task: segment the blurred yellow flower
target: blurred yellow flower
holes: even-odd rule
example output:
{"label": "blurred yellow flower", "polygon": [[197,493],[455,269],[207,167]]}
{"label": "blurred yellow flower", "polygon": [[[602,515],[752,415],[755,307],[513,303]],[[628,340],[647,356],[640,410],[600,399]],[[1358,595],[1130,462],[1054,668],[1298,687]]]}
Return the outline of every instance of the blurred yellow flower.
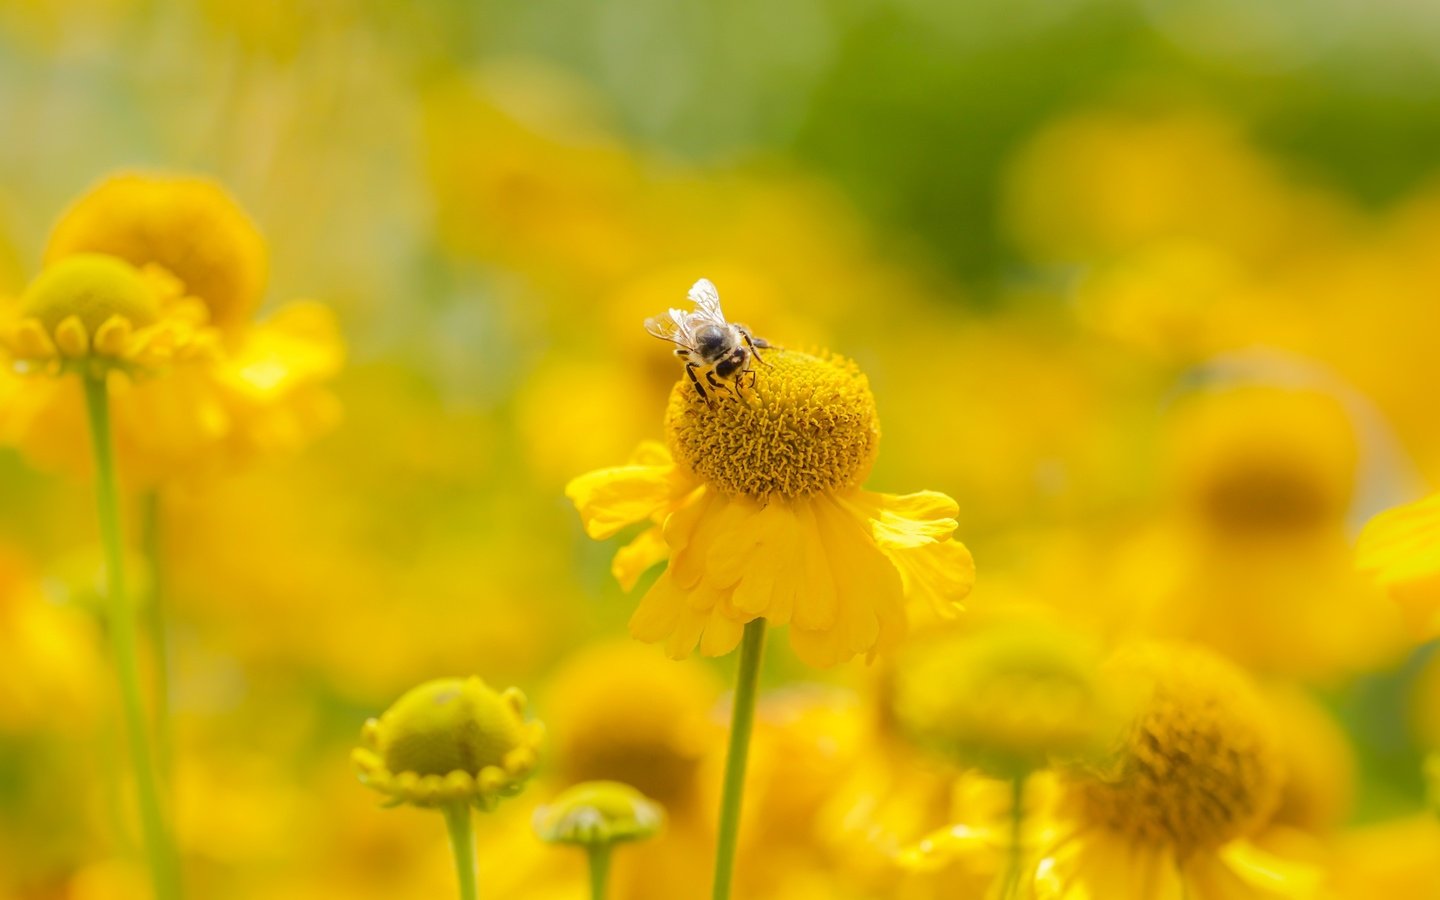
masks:
{"label": "blurred yellow flower", "polygon": [[60,218],[44,251],[47,264],[81,253],[102,253],[122,259],[136,266],[158,265],[180,280],[188,294],[203,299],[216,326],[228,332],[248,322],[262,299],[267,272],[267,253],[263,238],[253,222],[218,183],[201,177],[122,173],[107,177],[80,197]]}
{"label": "blurred yellow flower", "polygon": [[[563,785],[600,779],[631,784],[666,809],[666,828],[658,837],[628,850],[616,860],[614,896],[627,900],[690,900],[709,893],[706,886],[714,851],[709,810],[699,784],[708,757],[720,746],[721,730],[713,715],[721,689],[714,675],[702,667],[676,667],[653,649],[627,641],[589,646],[568,659],[554,674],[542,703],[552,743],[555,775]],[[542,872],[554,868],[553,860],[537,862]],[[527,887],[537,879],[522,878]]]}
{"label": "blurred yellow flower", "polygon": [[1109,900],[1185,897],[1203,900],[1312,896],[1318,885],[1318,872],[1276,859],[1244,841],[1264,823],[1279,801],[1285,775],[1279,737],[1258,693],[1238,668],[1200,647],[1175,644],[1138,644],[1122,648],[1106,666],[1114,676],[1140,686],[1143,698],[1138,714],[1112,760],[1102,766],[1078,772],[1068,780],[1054,846],[1045,851],[1036,873],[1035,896],[1057,900],[1103,897]]}
{"label": "blurred yellow flower", "polygon": [[150,278],[121,259],[101,254],[89,253],[69,257],[48,267],[30,283],[0,324],[0,345],[9,354],[15,372],[54,375],[73,370],[101,376],[116,368],[141,375],[178,360],[200,359],[214,351],[214,336],[204,327],[206,315],[203,305],[179,295],[178,285],[164,273],[151,271]]}
{"label": "blurred yellow flower", "polygon": [[965,629],[933,631],[917,639],[900,653],[893,675],[895,714],[899,724],[912,738],[964,766],[974,766],[996,778],[1022,778],[1056,760],[1073,762],[1098,758],[1114,741],[1129,714],[1121,686],[1101,676],[1101,648],[1081,634],[1047,621],[1027,616],[989,622]]}
{"label": "blurred yellow flower", "polygon": [[[37,334],[35,324],[18,323],[7,343],[31,365],[72,357],[81,343],[107,358],[126,353],[160,358],[196,356],[189,347],[208,351],[192,365],[169,367],[163,379],[112,378],[116,451],[122,472],[131,483],[143,487],[231,468],[257,456],[293,450],[334,425],[339,407],[327,385],[343,365],[344,350],[331,312],[311,301],[291,304],[264,321],[251,321],[264,290],[265,246],[257,230],[235,201],[216,183],[195,177],[124,174],[110,177],[77,201],[59,222],[46,249],[49,271],[70,271],[74,260],[112,259],[109,269],[128,263],[138,267],[158,290],[163,317],[136,306],[127,325],[90,322],[49,324],[54,333]],[[17,445],[31,461],[45,468],[84,472],[91,465],[83,438],[85,422],[79,389],[73,384],[59,383],[24,392],[0,389],[6,400],[0,411],[0,440]]]}
{"label": "blurred yellow flower", "polygon": [[589,847],[641,840],[654,836],[661,829],[664,819],[663,809],[631,786],[611,781],[581,782],[567,789],[547,804],[536,808],[533,819],[534,831],[544,841]]}
{"label": "blurred yellow flower", "polygon": [[1440,494],[1435,494],[1421,500],[1385,511],[1371,520],[1361,534],[1357,551],[1357,565],[1381,583],[1400,605],[1407,619],[1420,635],[1426,638],[1440,634]]}
{"label": "blurred yellow flower", "polygon": [[718,728],[711,715],[721,691],[716,678],[705,669],[675,668],[653,650],[626,643],[589,646],[571,657],[552,677],[544,702],[557,774],[566,784],[604,779],[631,784],[679,818],[691,815],[697,806],[697,775],[703,758],[717,742]]}
{"label": "blurred yellow flower", "polygon": [[1126,610],[1122,627],[1150,635],[1202,642],[1247,665],[1270,672],[1317,677],[1355,671],[1387,659],[1404,645],[1400,618],[1355,571],[1349,524],[1358,458],[1356,427],[1340,399],[1323,390],[1268,384],[1219,385],[1187,394],[1176,403],[1165,431],[1160,510],[1152,525],[1118,548],[1115,580],[1106,591]]}
{"label": "blurred yellow flower", "polygon": [[525,698],[516,688],[497,693],[477,677],[440,679],[420,685],[401,697],[380,718],[369,720],[364,727],[361,746],[352,755],[362,782],[390,798],[391,803],[430,807],[466,803],[488,811],[504,797],[518,793],[536,765],[543,728],[538,722],[523,720]]}
{"label": "blurred yellow flower", "polygon": [[671,656],[682,658],[698,647],[705,655],[723,655],[736,647],[746,623],[758,618],[790,627],[790,643],[803,661],[827,667],[894,645],[905,632],[907,597],[951,614],[973,584],[974,566],[966,547],[954,539],[956,506],[950,498],[932,491],[898,496],[860,490],[878,452],[879,422],[867,381],[852,362],[777,349],[743,395],[707,405],[689,381],[681,378],[672,392],[666,416],[667,449],[646,444],[631,464],[580,476],[567,487],[591,537],[601,540],[636,522],[655,524],[616,554],[614,572],[623,586],[632,587],[646,569],[669,557],[670,565],[645,595],[631,620],[631,634],[644,641],[665,643]]}

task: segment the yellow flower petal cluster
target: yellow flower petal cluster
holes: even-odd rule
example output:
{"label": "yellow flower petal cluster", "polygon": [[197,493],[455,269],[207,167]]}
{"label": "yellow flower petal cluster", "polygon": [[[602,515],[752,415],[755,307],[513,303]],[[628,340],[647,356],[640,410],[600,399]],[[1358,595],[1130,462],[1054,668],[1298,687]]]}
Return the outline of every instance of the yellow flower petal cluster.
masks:
{"label": "yellow flower petal cluster", "polygon": [[1388,510],[1371,519],[1361,534],[1357,551],[1357,561],[1360,568],[1374,576],[1400,605],[1407,618],[1420,634],[1430,637],[1440,634],[1440,492],[1416,502]]}
{"label": "yellow flower petal cluster", "polygon": [[1071,776],[1053,844],[1038,865],[1035,896],[1056,900],[1103,897],[1109,900],[1138,900],[1161,897],[1230,898],[1237,900],[1314,896],[1318,875],[1307,866],[1273,857],[1246,841],[1277,807],[1285,777],[1280,739],[1266,704],[1240,669],[1198,645],[1143,643],[1122,648],[1106,666],[1112,675],[1141,687],[1145,699],[1108,764]]}
{"label": "yellow flower petal cluster", "polygon": [[[45,252],[47,269],[21,300],[3,342],[25,370],[65,370],[82,350],[119,371],[111,383],[118,460],[129,481],[146,487],[179,477],[195,477],[241,464],[256,456],[293,450],[333,426],[340,412],[328,385],[343,365],[344,350],[333,315],[320,303],[296,302],[259,321],[252,318],[265,290],[266,249],[263,239],[239,204],[213,181],[197,177],[125,173],[107,178],[74,203],[57,224]],[[80,396],[73,385],[33,383],[22,390],[0,384],[0,441],[17,446],[36,466],[82,472],[89,466]],[[101,307],[82,304],[71,322],[54,315],[56,289],[94,293],[96,279],[105,279],[124,314],[112,322]],[[136,269],[159,301],[136,304]],[[128,377],[152,371],[167,362],[163,378]]]}
{"label": "yellow flower petal cluster", "polygon": [[0,343],[18,373],[58,375],[72,370],[100,376],[114,367],[132,373],[148,373],[174,362],[214,356],[216,340],[214,332],[206,327],[206,309],[192,298],[182,297],[178,283],[154,268],[144,272],[115,257],[88,253],[69,257],[50,266],[32,281],[0,325]]}
{"label": "yellow flower petal cluster", "polygon": [[617,553],[612,571],[628,590],[649,567],[668,559],[670,564],[645,595],[629,623],[633,637],[664,644],[672,657],[681,658],[696,650],[715,657],[735,649],[745,624],[757,618],[787,626],[796,655],[812,666],[830,666],[894,645],[907,629],[906,599],[921,601],[942,614],[952,614],[973,584],[974,570],[969,551],[953,537],[957,505],[948,496],[928,491],[905,495],[876,494],[860,488],[878,452],[879,424],[868,382],[855,365],[841,358],[778,350],[765,352],[766,366],[756,365],[754,384],[708,405],[685,378],[676,383],[665,417],[669,448],[645,444],[629,465],[588,473],[566,487],[591,537],[602,540],[637,522],[652,525]]}
{"label": "yellow flower petal cluster", "polygon": [[428,808],[463,802],[489,811],[500,799],[518,793],[535,768],[544,731],[540,722],[524,720],[525,697],[514,687],[498,693],[477,677],[437,679],[414,688],[401,697],[381,717],[367,721],[362,732],[362,745],[351,754],[362,782],[390,798],[392,805],[407,804]]}

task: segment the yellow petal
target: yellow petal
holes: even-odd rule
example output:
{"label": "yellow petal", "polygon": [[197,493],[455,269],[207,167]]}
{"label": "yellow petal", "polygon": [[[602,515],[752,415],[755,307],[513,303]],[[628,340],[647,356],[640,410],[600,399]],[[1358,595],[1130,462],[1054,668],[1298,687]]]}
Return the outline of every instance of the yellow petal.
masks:
{"label": "yellow petal", "polygon": [[617,551],[612,561],[611,572],[624,591],[632,591],[640,577],[653,566],[665,560],[669,554],[669,549],[664,540],[662,530],[658,525],[644,531],[628,544]]}
{"label": "yellow petal", "polygon": [[904,495],[896,495],[858,491],[836,498],[850,507],[858,514],[870,519],[874,538],[882,547],[905,548],[916,547],[947,539],[952,535],[956,527],[957,505],[953,499],[939,492],[925,491]]}
{"label": "yellow petal", "polygon": [[726,617],[717,612],[709,617],[698,648],[703,655],[715,657],[728,654],[736,648],[743,634],[744,624]]}
{"label": "yellow petal", "polygon": [[686,610],[685,596],[675,585],[668,570],[663,572],[641,599],[629,621],[630,634],[637,640],[653,643],[665,640],[676,628],[682,615]]}
{"label": "yellow petal", "polygon": [[33,319],[27,319],[20,322],[14,329],[10,337],[11,346],[17,356],[26,359],[41,360],[54,358],[59,353],[40,321]]}
{"label": "yellow petal", "polygon": [[749,549],[748,562],[729,599],[730,604],[739,616],[764,616],[771,624],[782,625],[791,621],[797,592],[801,587],[800,570],[796,563],[800,556],[802,543],[799,521],[791,505],[773,500],[748,521],[748,527],[752,530],[753,544]]}
{"label": "yellow petal", "polygon": [[889,557],[902,577],[906,599],[924,604],[943,617],[953,616],[973,588],[976,576],[974,560],[966,546],[954,539],[909,549],[889,550]]}
{"label": "yellow petal", "polygon": [[1362,531],[1357,548],[1357,565],[1362,569],[1375,573],[1383,583],[1391,584],[1440,572],[1440,492],[1417,502],[1390,509],[1374,517]]}
{"label": "yellow petal", "polygon": [[665,540],[670,549],[671,561],[668,571],[679,587],[688,590],[699,584],[704,574],[704,559],[714,532],[712,518],[719,515],[728,504],[727,499],[712,491],[705,491],[696,501],[678,509],[666,518],[663,528]]}
{"label": "yellow petal", "polygon": [[808,664],[822,667],[835,665],[894,641],[903,634],[905,624],[902,583],[898,572],[886,556],[875,544],[864,521],[847,508],[823,496],[810,503],[816,525],[819,543],[823,547],[834,588],[834,620],[828,628],[804,628],[797,617],[791,632],[791,642],[798,656]]}
{"label": "yellow petal", "polygon": [[95,352],[100,355],[117,358],[124,356],[133,331],[130,321],[122,316],[111,316],[97,330],[94,342]]}
{"label": "yellow petal", "polygon": [[621,466],[591,472],[573,479],[566,487],[565,494],[576,506],[588,535],[596,539],[608,538],[628,525],[649,519],[662,512],[674,497],[673,467],[641,466]]}
{"label": "yellow petal", "polygon": [[54,336],[55,343],[61,354],[69,358],[76,359],[84,358],[89,354],[90,342],[84,324],[78,316],[73,314],[61,320],[55,329]]}
{"label": "yellow petal", "polygon": [[1235,841],[1214,852],[1197,854],[1186,862],[1182,870],[1182,877],[1187,888],[1186,897],[1196,900],[1272,900],[1310,898],[1315,897],[1321,885],[1321,873],[1314,868],[1301,863],[1284,860],[1243,841]]}
{"label": "yellow petal", "polygon": [[796,596],[792,621],[795,628],[820,632],[833,626],[836,618],[836,589],[814,510],[814,501],[801,501],[794,504],[794,513],[797,517],[800,552],[796,564],[801,574],[801,587]]}

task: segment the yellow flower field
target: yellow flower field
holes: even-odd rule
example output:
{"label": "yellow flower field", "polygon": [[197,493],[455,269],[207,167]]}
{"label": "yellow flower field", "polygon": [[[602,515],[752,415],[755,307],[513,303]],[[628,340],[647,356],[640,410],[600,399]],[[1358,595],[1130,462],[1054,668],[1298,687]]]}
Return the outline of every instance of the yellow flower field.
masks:
{"label": "yellow flower field", "polygon": [[0,900],[1370,900],[1440,900],[1440,235],[1439,18],[1417,4],[1245,4],[1124,0],[729,4],[324,0],[28,0],[0,5],[0,806]]}

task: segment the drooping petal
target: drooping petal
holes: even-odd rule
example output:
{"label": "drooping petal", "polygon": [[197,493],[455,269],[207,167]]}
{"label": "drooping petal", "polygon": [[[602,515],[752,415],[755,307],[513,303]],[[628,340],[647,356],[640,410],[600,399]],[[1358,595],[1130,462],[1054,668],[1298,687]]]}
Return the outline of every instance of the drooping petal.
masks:
{"label": "drooping petal", "polygon": [[837,499],[860,515],[870,520],[873,534],[877,543],[886,548],[903,549],[918,547],[949,539],[957,526],[958,507],[955,501],[943,493],[927,491],[901,495],[857,491],[847,495],[842,495]]}
{"label": "drooping petal", "polygon": [[657,525],[640,533],[636,538],[617,551],[612,561],[611,572],[625,592],[633,590],[640,577],[653,566],[665,560],[669,554],[669,549],[664,540],[662,528]]}
{"label": "drooping petal", "polygon": [[1364,528],[1357,545],[1357,565],[1362,569],[1375,573],[1382,582],[1389,584],[1430,575],[1440,570],[1440,492],[1419,501],[1390,509],[1374,517]]}
{"label": "drooping petal", "polygon": [[797,622],[791,628],[791,642],[798,656],[808,664],[820,667],[833,666],[898,639],[905,627],[902,583],[897,570],[872,539],[864,521],[831,499],[821,496],[810,503],[835,590],[835,614],[833,626],[822,630],[806,629]]}
{"label": "drooping petal", "polygon": [[973,558],[965,545],[953,539],[918,548],[890,551],[889,557],[901,575],[907,599],[923,604],[942,617],[952,617],[962,609],[961,605],[974,586],[976,574]]}
{"label": "drooping petal", "polygon": [[1102,829],[1091,828],[1083,831],[1041,860],[1035,876],[1034,893],[1036,900],[1178,900],[1185,900],[1186,893],[1171,851],[1163,848],[1142,846]]}
{"label": "drooping petal", "polygon": [[1299,900],[1316,896],[1322,881],[1321,873],[1313,866],[1277,857],[1246,841],[1234,841],[1213,853],[1195,854],[1182,868],[1182,876],[1187,888],[1187,897],[1196,900]]}
{"label": "drooping petal", "polygon": [[836,589],[827,554],[811,502],[797,502],[793,508],[797,518],[800,550],[796,564],[801,574],[802,589],[796,594],[792,621],[794,628],[820,632],[833,627],[837,617]]}
{"label": "drooping petal", "polygon": [[742,575],[729,599],[730,605],[739,616],[765,616],[772,625],[785,625],[791,620],[797,591],[802,579],[797,561],[800,557],[803,538],[800,532],[800,520],[790,504],[772,502],[747,521],[753,540],[746,555]]}
{"label": "drooping petal", "polygon": [[565,494],[576,506],[588,535],[596,539],[608,538],[626,526],[658,516],[683,493],[683,485],[677,477],[673,464],[663,465],[632,464],[593,471],[575,478],[566,487]]}
{"label": "drooping petal", "polygon": [[1371,520],[1362,532],[1357,549],[1357,566],[1370,573],[1389,590],[1413,628],[1426,638],[1440,633],[1440,492],[1417,502],[1390,509]]}
{"label": "drooping petal", "polygon": [[702,490],[694,501],[674,511],[664,520],[663,534],[670,551],[671,562],[667,574],[683,589],[690,590],[699,584],[704,575],[705,552],[713,539],[713,528],[710,524],[712,514],[726,504],[724,498],[710,490]]}
{"label": "drooping petal", "polygon": [[629,629],[632,637],[645,642],[654,643],[666,640],[675,630],[682,616],[687,610],[685,594],[675,585],[668,569],[654,582],[641,599],[629,621]]}

